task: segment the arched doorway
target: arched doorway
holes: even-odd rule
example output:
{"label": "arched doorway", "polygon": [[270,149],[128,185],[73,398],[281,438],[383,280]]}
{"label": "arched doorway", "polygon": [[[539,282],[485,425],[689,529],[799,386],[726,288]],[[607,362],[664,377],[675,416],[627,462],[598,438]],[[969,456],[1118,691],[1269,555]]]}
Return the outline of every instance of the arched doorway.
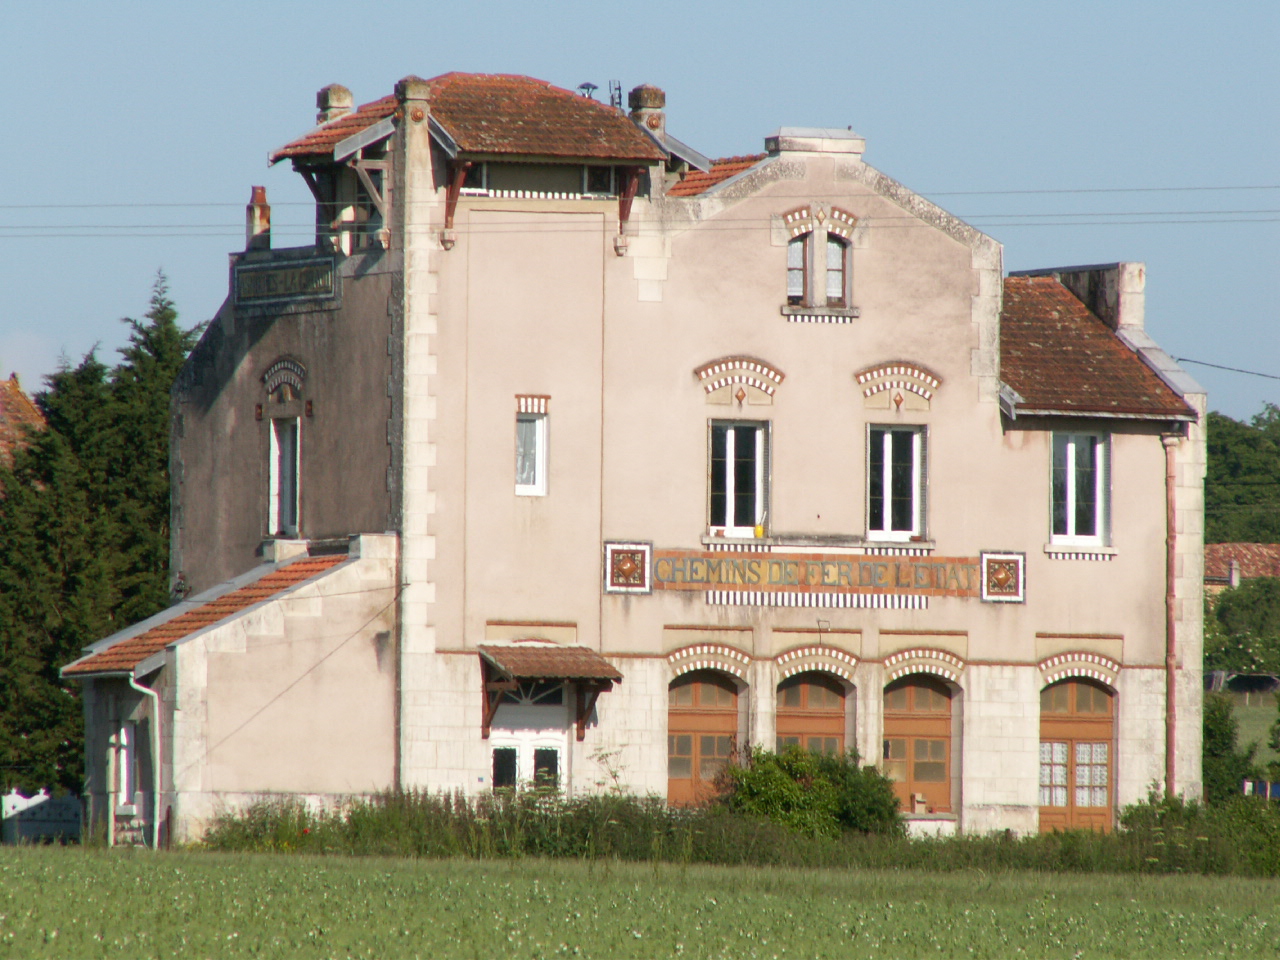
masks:
{"label": "arched doorway", "polygon": [[903,811],[909,813],[950,813],[952,809],[952,688],[942,680],[920,673],[894,681],[884,689],[883,771],[892,780]]}
{"label": "arched doorway", "polygon": [[1090,680],[1070,679],[1046,686],[1041,693],[1040,746],[1040,828],[1042,832],[1080,828],[1109,831],[1112,825],[1113,791],[1114,696],[1107,688]]}
{"label": "arched doorway", "polygon": [[819,671],[807,671],[784,680],[777,688],[776,727],[776,748],[779,753],[790,746],[798,746],[815,753],[834,755],[842,754],[845,749],[846,711],[847,692],[845,686],[835,677]]}
{"label": "arched doorway", "polygon": [[697,670],[677,678],[669,687],[668,740],[668,800],[670,804],[685,805],[706,802],[714,796],[716,779],[732,757],[737,743],[739,694],[737,684],[726,675],[710,670]]}

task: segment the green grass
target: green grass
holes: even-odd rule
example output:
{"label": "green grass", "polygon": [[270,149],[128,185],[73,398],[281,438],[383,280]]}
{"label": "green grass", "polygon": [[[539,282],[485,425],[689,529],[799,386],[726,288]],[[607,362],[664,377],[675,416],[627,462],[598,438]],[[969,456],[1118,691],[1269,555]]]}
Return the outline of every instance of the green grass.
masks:
{"label": "green grass", "polygon": [[1278,714],[1274,694],[1270,693],[1252,693],[1247,696],[1241,693],[1233,694],[1234,706],[1234,713],[1239,725],[1237,742],[1242,749],[1252,742],[1256,743],[1258,748],[1254,758],[1261,767],[1273,761],[1280,761],[1280,755],[1268,747],[1271,725],[1276,721]]}
{"label": "green grass", "polygon": [[1232,878],[893,871],[826,871],[533,860],[449,861],[36,848],[0,848],[0,956],[5,957],[608,957],[1160,957],[1275,956],[1280,950],[1280,881]]}

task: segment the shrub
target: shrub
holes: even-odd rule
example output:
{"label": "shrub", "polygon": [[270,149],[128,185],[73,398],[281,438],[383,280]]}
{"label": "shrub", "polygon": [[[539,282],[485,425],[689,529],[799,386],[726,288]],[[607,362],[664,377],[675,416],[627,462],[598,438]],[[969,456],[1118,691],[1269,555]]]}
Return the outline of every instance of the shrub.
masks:
{"label": "shrub", "polygon": [[1202,768],[1206,803],[1214,804],[1223,803],[1240,796],[1242,781],[1258,775],[1254,760],[1256,745],[1252,743],[1244,752],[1237,749],[1238,722],[1234,716],[1232,700],[1229,695],[1218,693],[1205,694],[1203,710]]}

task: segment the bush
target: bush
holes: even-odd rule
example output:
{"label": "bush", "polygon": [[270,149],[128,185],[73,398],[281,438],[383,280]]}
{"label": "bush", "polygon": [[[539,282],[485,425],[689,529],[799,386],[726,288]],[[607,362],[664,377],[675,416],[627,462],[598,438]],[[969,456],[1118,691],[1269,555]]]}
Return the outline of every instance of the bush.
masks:
{"label": "bush", "polygon": [[1238,722],[1234,716],[1233,702],[1228,694],[1210,693],[1204,697],[1203,716],[1202,764],[1205,799],[1208,804],[1224,803],[1241,795],[1242,781],[1259,775],[1253,759],[1257,744],[1252,744],[1244,751],[1237,750]]}

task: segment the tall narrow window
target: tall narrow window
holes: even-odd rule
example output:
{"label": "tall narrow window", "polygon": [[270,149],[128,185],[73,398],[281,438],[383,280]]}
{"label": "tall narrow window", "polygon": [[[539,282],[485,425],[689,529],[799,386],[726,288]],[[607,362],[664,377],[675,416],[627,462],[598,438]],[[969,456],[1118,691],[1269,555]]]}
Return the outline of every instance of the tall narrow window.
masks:
{"label": "tall narrow window", "polygon": [[847,305],[847,279],[848,243],[833,235],[828,235],[826,239],[826,304],[830,307],[843,307]]}
{"label": "tall narrow window", "polygon": [[923,507],[925,434],[923,428],[902,428],[870,427],[868,434],[868,536],[875,538],[905,540],[923,533],[924,512]]}
{"label": "tall narrow window", "polygon": [[883,772],[894,782],[894,790],[906,812],[948,812],[951,808],[951,733],[952,691],[946,684],[932,677],[916,675],[896,681],[885,688],[884,697]]}
{"label": "tall narrow window", "polygon": [[116,803],[118,807],[128,807],[133,804],[138,786],[137,768],[137,754],[135,740],[135,724],[131,721],[122,721],[118,729],[115,747],[115,771]]}
{"label": "tall narrow window", "polygon": [[787,249],[787,300],[789,305],[800,305],[806,302],[808,282],[807,257],[810,233],[789,241]]}
{"label": "tall narrow window", "polygon": [[1113,781],[1114,698],[1110,691],[1091,681],[1081,679],[1062,681],[1042,689],[1041,696],[1040,742],[1040,828],[1043,833],[1055,829],[1111,829]]}
{"label": "tall narrow window", "polygon": [[296,536],[298,532],[298,489],[299,427],[297,418],[272,419],[271,430],[269,509],[269,521],[270,533],[275,536]]}
{"label": "tall narrow window", "polygon": [[711,426],[709,524],[713,531],[732,536],[752,537],[762,533],[767,509],[765,491],[766,486],[767,436],[766,425],[762,423],[713,422]]}
{"label": "tall narrow window", "polygon": [[1052,489],[1052,540],[1059,543],[1104,544],[1107,535],[1109,487],[1108,464],[1108,442],[1102,435],[1054,433],[1053,438]]}
{"label": "tall narrow window", "polygon": [[547,415],[540,413],[518,413],[516,425],[516,495],[541,496],[547,494]]}

